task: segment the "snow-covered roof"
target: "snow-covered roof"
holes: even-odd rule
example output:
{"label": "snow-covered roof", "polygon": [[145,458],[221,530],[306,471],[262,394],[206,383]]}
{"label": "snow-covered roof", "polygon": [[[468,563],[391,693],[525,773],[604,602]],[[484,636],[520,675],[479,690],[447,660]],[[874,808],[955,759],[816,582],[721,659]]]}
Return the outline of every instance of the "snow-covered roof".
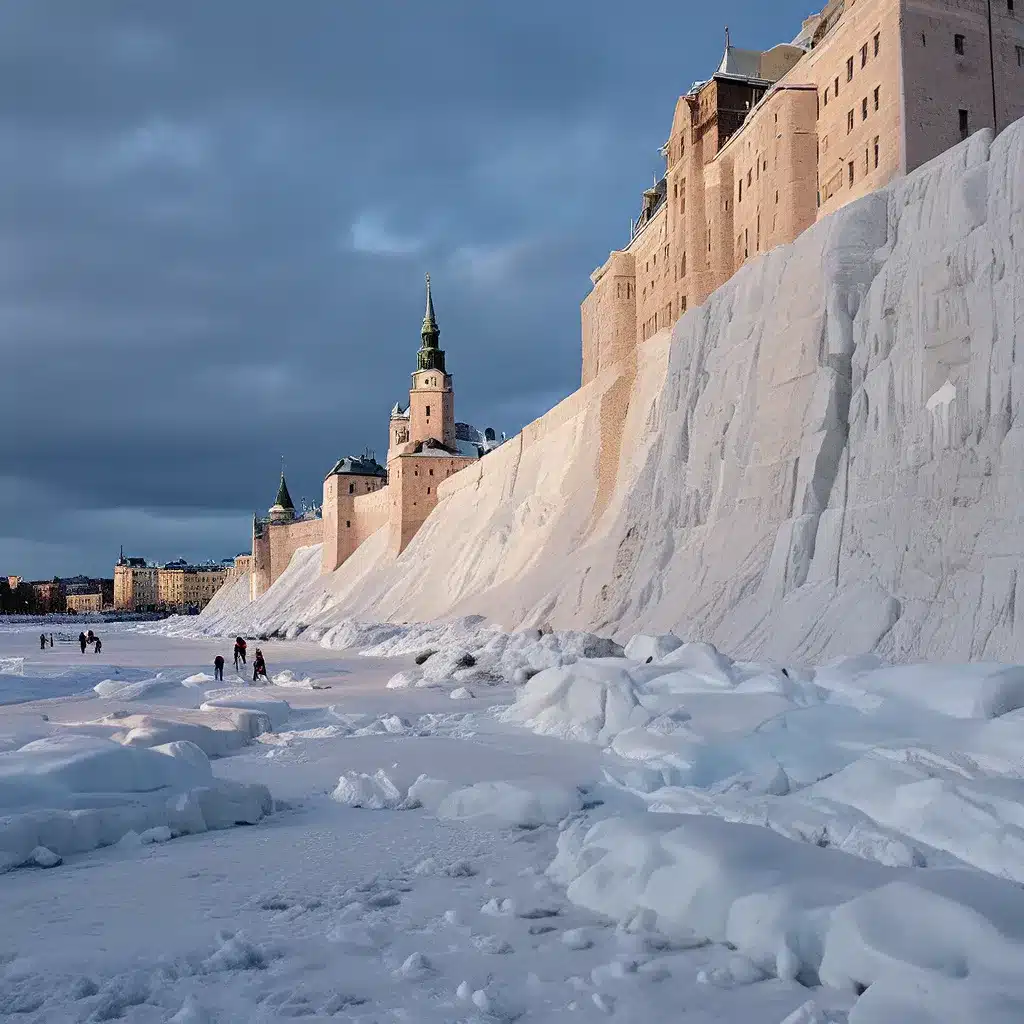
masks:
{"label": "snow-covered roof", "polygon": [[717,73],[746,78],[760,79],[761,74],[761,51],[744,49],[728,46],[725,51]]}
{"label": "snow-covered roof", "polygon": [[386,471],[374,458],[367,456],[350,456],[339,460],[327,475],[352,475],[382,477],[386,475]]}
{"label": "snow-covered roof", "polygon": [[408,418],[409,414],[408,406],[407,408],[403,409],[400,402],[396,402],[391,411],[391,419],[402,418]]}

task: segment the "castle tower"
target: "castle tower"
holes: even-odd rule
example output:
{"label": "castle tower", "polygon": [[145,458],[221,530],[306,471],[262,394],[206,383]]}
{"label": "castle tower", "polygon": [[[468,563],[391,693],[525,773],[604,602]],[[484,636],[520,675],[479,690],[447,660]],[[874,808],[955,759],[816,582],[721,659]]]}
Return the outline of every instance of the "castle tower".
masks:
{"label": "castle tower", "polygon": [[454,394],[451,377],[445,371],[445,354],[438,344],[440,332],[436,321],[428,273],[426,277],[426,309],[421,331],[421,346],[417,355],[417,369],[412,375],[409,411],[409,441],[420,442],[433,439],[454,450],[456,445],[454,406]]}
{"label": "castle tower", "polygon": [[269,520],[274,524],[293,521],[296,517],[295,507],[289,493],[284,474],[282,469],[279,486],[274,505],[268,511]]}

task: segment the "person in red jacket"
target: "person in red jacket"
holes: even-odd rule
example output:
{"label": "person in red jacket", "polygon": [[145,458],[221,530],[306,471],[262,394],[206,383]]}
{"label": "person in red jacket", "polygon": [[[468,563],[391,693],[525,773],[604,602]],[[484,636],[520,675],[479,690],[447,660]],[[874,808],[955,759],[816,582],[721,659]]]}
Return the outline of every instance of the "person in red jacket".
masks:
{"label": "person in red jacket", "polygon": [[246,641],[239,635],[236,639],[234,647],[234,661],[236,673],[238,671],[239,663],[246,664]]}

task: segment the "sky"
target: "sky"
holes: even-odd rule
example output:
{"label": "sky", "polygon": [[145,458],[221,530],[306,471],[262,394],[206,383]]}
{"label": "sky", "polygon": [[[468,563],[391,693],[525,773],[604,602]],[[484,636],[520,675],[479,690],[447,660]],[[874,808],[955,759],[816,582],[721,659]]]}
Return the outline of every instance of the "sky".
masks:
{"label": "sky", "polygon": [[324,475],[338,458],[372,449],[384,460],[389,407],[406,398],[423,316],[423,278],[429,271],[448,370],[454,375],[457,420],[513,434],[578,387],[580,364],[579,306],[608,251],[624,244],[643,189],[657,176],[676,98],[718,65],[728,24],[734,45],[761,48],[792,39],[813,7],[790,0],[724,0],[711,6],[655,0],[631,8],[610,0],[301,0],[3,0],[0,23],[0,573],[36,578],[83,573],[109,576],[119,550],[152,560],[224,558],[249,549],[252,514],[273,503],[283,456],[292,497],[319,503]]}

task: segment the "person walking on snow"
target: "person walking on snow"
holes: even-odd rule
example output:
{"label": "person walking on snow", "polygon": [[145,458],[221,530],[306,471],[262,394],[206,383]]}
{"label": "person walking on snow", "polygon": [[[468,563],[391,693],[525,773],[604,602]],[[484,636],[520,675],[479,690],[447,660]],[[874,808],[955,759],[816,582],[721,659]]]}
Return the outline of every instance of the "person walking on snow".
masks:
{"label": "person walking on snow", "polygon": [[223,681],[223,675],[225,660],[222,656],[218,655],[214,658],[215,680]]}
{"label": "person walking on snow", "polygon": [[45,634],[40,634],[40,649],[45,650],[47,646],[47,639]]}
{"label": "person walking on snow", "polygon": [[79,642],[82,654],[84,654],[86,649],[87,643],[87,638],[84,632],[79,634]]}
{"label": "person walking on snow", "polygon": [[239,635],[236,639],[234,647],[234,660],[236,673],[239,667],[239,662],[244,665],[246,662],[246,641]]}
{"label": "person walking on snow", "polygon": [[256,651],[253,666],[253,682],[257,682],[259,678],[267,679],[267,672],[264,657],[261,650],[257,648]]}
{"label": "person walking on snow", "polygon": [[93,636],[94,648],[94,654],[100,654],[102,647],[102,642],[98,636]]}

